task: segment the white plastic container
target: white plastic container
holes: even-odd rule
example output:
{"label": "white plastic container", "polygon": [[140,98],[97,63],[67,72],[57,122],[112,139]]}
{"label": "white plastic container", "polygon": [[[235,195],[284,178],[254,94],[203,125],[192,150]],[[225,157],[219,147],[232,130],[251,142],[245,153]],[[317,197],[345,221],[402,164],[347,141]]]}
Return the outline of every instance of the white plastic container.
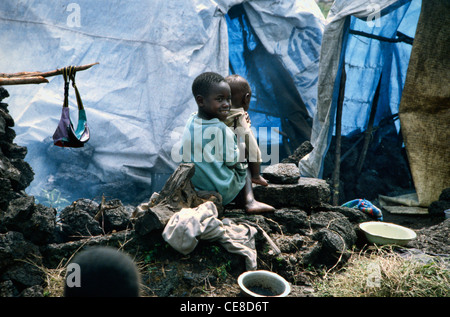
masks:
{"label": "white plastic container", "polygon": [[398,225],[390,223],[380,222],[365,222],[358,225],[365,234],[369,242],[380,245],[393,244],[403,246],[412,240],[416,238],[416,233],[412,230],[408,228]]}

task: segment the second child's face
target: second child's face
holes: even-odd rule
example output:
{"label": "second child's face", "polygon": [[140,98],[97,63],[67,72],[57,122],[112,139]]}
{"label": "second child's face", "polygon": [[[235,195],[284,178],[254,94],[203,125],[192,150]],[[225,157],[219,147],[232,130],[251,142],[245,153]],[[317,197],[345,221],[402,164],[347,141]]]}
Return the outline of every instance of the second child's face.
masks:
{"label": "second child's face", "polygon": [[197,101],[199,106],[199,116],[203,119],[209,120],[215,118],[217,118],[222,121],[226,119],[229,114],[231,106],[231,90],[227,82],[221,82],[213,85],[208,96],[201,96],[197,97]]}

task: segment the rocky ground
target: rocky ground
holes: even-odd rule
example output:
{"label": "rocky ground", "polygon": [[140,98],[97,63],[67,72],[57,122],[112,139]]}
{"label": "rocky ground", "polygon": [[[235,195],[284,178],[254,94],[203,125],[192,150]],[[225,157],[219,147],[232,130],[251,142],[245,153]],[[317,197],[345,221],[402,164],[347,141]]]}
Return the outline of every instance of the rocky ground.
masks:
{"label": "rocky ground", "polygon": [[[56,268],[66,265],[73,255],[88,246],[107,245],[119,248],[132,256],[142,272],[143,295],[155,297],[185,296],[196,297],[206,296],[211,297],[218,296],[237,297],[242,295],[236,282],[239,275],[247,270],[243,255],[230,253],[218,242],[200,239],[193,252],[183,255],[171,247],[162,237],[163,226],[154,219],[149,221],[149,211],[139,212],[133,206],[123,206],[119,199],[99,203],[84,199],[79,200],[62,210],[59,221],[55,220],[56,210],[34,203],[33,196],[23,196],[10,202],[6,212],[2,212],[1,219],[3,228],[0,234],[0,263],[1,273],[0,296],[43,296],[46,279],[39,267]],[[314,296],[312,281],[315,276],[314,269],[328,269],[345,265],[352,248],[362,249],[367,242],[357,226],[361,222],[373,220],[370,216],[355,209],[332,206],[321,200],[329,198],[328,184],[321,180],[311,179],[301,180],[296,184],[288,184],[288,190],[279,190],[283,185],[272,185],[261,190],[299,196],[304,195],[305,199],[291,200],[291,206],[278,208],[273,214],[249,215],[239,208],[221,210],[220,219],[227,218],[248,223],[259,229],[255,239],[258,268],[275,272],[284,277],[292,286],[291,297]],[[413,224],[419,237],[407,247],[432,255],[440,254],[447,257],[450,253],[447,241],[450,221],[439,218],[421,217],[400,220]],[[262,198],[260,190],[255,187],[255,192]],[[299,206],[307,200],[309,207]]]}
{"label": "rocky ground", "polygon": [[[7,104],[0,104],[0,297],[34,297],[44,296],[47,278],[42,268],[53,269],[64,267],[76,253],[90,246],[105,245],[119,248],[133,257],[142,272],[143,296],[160,297],[178,296],[207,297],[222,296],[237,297],[242,295],[237,283],[238,276],[247,270],[247,264],[243,255],[229,252],[221,242],[200,239],[193,251],[186,255],[175,250],[162,238],[162,233],[169,219],[182,208],[194,208],[210,201],[216,206],[219,220],[230,219],[237,223],[252,227],[257,231],[250,242],[257,254],[257,268],[278,273],[292,285],[291,297],[315,296],[312,283],[316,270],[331,269],[345,265],[353,248],[361,249],[368,243],[358,227],[359,223],[373,220],[370,215],[356,209],[340,207],[330,205],[330,186],[325,180],[299,177],[294,162],[311,148],[305,143],[288,160],[268,170],[264,176],[271,182],[268,187],[254,186],[255,198],[277,207],[274,213],[262,215],[248,215],[235,204],[222,209],[219,196],[209,193],[196,193],[189,181],[193,171],[191,165],[181,165],[158,194],[151,197],[145,206],[124,205],[119,199],[96,201],[81,198],[62,210],[58,217],[55,209],[36,203],[35,198],[26,194],[24,190],[33,179],[33,170],[24,160],[27,149],[14,144],[14,121],[8,113]],[[448,239],[450,220],[444,220],[442,210],[450,204],[448,189],[432,207],[433,212],[425,216],[399,216],[383,213],[385,221],[397,223],[414,229],[419,236],[407,248],[435,256],[448,257],[450,253]],[[0,99],[7,97],[7,92],[0,87]]]}

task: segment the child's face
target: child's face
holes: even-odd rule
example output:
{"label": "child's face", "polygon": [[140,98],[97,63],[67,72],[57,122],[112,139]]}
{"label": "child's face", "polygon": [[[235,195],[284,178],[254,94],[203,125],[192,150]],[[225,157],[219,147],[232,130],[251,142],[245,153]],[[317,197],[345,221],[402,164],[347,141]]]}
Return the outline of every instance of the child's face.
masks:
{"label": "child's face", "polygon": [[199,108],[199,117],[203,119],[209,120],[215,118],[217,118],[222,121],[226,119],[229,114],[231,106],[231,90],[227,82],[222,81],[222,82],[215,84],[211,87],[210,93],[206,96],[197,96],[196,100]]}

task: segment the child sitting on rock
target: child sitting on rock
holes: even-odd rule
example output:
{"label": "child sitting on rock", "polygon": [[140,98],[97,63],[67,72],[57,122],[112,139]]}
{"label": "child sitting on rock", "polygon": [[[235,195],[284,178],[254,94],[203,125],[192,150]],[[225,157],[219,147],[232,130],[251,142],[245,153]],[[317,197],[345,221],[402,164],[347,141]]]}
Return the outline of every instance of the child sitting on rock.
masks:
{"label": "child sitting on rock", "polygon": [[191,180],[192,183],[197,190],[208,191],[215,191],[221,194],[223,206],[235,200],[242,201],[245,209],[249,213],[259,213],[275,211],[272,206],[256,201],[253,194],[252,185],[249,174],[247,164],[239,161],[240,156],[236,136],[231,129],[226,126],[223,121],[228,117],[230,111],[231,91],[229,84],[225,81],[224,77],[214,72],[207,72],[198,76],[193,82],[192,91],[198,107],[198,112],[194,113],[188,120],[183,133],[182,142],[183,163],[195,163],[195,172]]}

